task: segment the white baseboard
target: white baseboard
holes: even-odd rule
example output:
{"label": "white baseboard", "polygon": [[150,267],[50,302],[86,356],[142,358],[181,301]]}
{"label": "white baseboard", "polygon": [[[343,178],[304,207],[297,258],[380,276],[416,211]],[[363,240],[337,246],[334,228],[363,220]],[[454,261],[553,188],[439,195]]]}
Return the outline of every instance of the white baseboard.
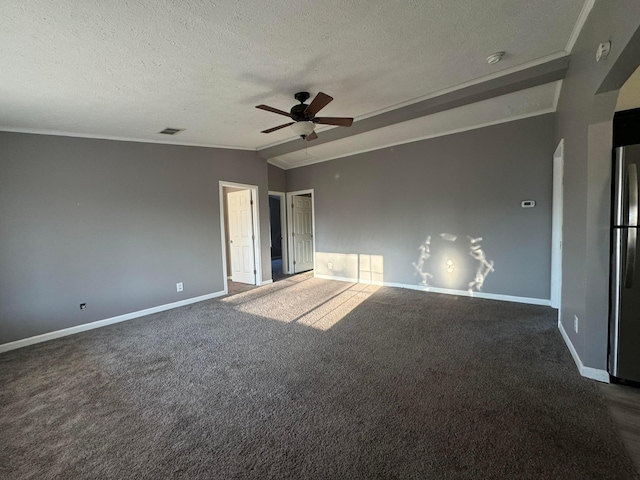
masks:
{"label": "white baseboard", "polygon": [[340,281],[352,283],[358,283],[358,279],[345,277],[335,276],[316,274],[314,271],[314,277],[322,279]]}
{"label": "white baseboard", "polygon": [[130,320],[160,312],[195,303],[211,299],[225,295],[225,291],[221,291],[201,296],[183,300],[138,311],[84,324],[35,336],[7,343],[0,345],[0,353],[1,353],[58,338],[98,328],[105,326]]}
{"label": "white baseboard", "polygon": [[546,299],[542,299],[480,292],[475,292],[471,293],[467,291],[424,286],[390,282],[365,281],[354,278],[315,274],[316,278],[341,281],[353,283],[359,283],[402,288],[435,293],[495,300],[529,304],[546,306],[550,306],[550,300]]}
{"label": "white baseboard", "polygon": [[605,383],[610,383],[610,377],[608,372],[603,370],[584,366],[578,354],[568,336],[560,320],[558,322],[558,327],[563,338],[575,362],[580,374],[585,377]]}
{"label": "white baseboard", "polygon": [[267,285],[273,283],[273,279],[269,279],[267,280],[263,280],[260,285],[260,286]]}

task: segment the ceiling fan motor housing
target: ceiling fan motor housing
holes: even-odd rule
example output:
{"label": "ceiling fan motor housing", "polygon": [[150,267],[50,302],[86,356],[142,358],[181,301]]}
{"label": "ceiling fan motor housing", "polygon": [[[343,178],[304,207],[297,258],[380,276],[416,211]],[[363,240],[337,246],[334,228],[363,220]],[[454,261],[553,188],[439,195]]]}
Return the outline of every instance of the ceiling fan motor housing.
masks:
{"label": "ceiling fan motor housing", "polygon": [[308,119],[304,113],[308,105],[303,103],[304,104],[299,104],[292,107],[290,111],[292,118],[297,121],[306,120]]}
{"label": "ceiling fan motor housing", "polygon": [[305,102],[310,98],[309,92],[299,92],[294,95],[295,99],[301,103],[292,107],[290,111],[291,115],[295,121],[307,120],[307,117],[304,112],[308,106]]}

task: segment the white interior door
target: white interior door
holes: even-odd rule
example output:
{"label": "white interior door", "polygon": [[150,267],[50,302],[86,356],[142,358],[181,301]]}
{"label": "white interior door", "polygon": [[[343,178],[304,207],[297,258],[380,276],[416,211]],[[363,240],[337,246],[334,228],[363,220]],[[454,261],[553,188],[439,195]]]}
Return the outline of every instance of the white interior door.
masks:
{"label": "white interior door", "polygon": [[229,242],[231,265],[231,281],[249,284],[256,284],[256,276],[254,256],[254,243],[251,190],[243,190],[235,192],[229,192],[227,196],[227,201],[229,225]]}
{"label": "white interior door", "polygon": [[563,195],[564,173],[564,140],[561,140],[554,154],[553,161],[553,194],[552,215],[552,254],[551,277],[551,306],[560,310],[561,304],[562,282],[562,238],[563,216]]}
{"label": "white interior door", "polygon": [[312,199],[310,195],[293,195],[292,201],[293,252],[294,256],[293,261],[294,273],[297,273],[313,269],[313,246]]}

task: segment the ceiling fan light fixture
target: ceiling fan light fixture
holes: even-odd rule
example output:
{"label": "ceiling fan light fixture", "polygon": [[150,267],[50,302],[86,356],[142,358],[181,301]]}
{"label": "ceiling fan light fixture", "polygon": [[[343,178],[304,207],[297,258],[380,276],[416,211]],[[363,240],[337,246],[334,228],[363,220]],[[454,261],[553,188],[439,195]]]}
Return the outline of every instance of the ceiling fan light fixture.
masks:
{"label": "ceiling fan light fixture", "polygon": [[299,136],[305,137],[310,134],[314,131],[315,125],[313,122],[305,121],[299,121],[294,123],[291,127],[295,134]]}

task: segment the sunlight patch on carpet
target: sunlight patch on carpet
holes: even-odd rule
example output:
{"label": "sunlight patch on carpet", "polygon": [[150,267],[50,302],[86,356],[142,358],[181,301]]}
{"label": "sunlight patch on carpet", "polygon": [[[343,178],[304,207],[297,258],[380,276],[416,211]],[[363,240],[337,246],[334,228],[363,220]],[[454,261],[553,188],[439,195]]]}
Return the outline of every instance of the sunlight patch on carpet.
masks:
{"label": "sunlight patch on carpet", "polygon": [[232,305],[239,311],[284,323],[297,323],[317,329],[326,331],[337,323],[357,307],[371,295],[381,287],[373,285],[338,282],[329,282],[309,276],[303,281],[287,283],[282,282],[246,292],[221,300]]}
{"label": "sunlight patch on carpet", "polygon": [[370,285],[362,285],[362,290],[348,290],[315,308],[297,320],[297,323],[302,324],[320,330],[325,331],[333,327],[367,299],[381,287]]}

